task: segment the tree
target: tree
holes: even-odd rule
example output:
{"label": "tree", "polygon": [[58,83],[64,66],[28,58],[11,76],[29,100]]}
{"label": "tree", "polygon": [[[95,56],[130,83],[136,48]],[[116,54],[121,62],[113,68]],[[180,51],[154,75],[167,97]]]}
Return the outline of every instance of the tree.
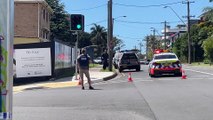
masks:
{"label": "tree", "polygon": [[79,36],[78,47],[81,48],[92,45],[92,42],[90,40],[90,34],[86,32],[80,32]]}
{"label": "tree", "polygon": [[91,37],[91,41],[93,45],[98,45],[97,51],[97,55],[100,56],[103,51],[103,49],[106,49],[107,47],[107,33],[105,28],[99,25],[95,24],[94,25],[91,29],[91,34],[90,32]]}
{"label": "tree", "polygon": [[206,58],[210,60],[212,63],[213,61],[213,37],[210,37],[204,41],[202,46],[205,52],[205,54],[204,54]]}
{"label": "tree", "polygon": [[60,3],[60,0],[46,0],[46,1],[50,6],[53,10],[53,15],[52,13],[50,22],[51,37],[49,37],[53,40],[55,38],[56,38],[62,41],[67,42],[71,42],[73,45],[74,39],[74,35],[73,37],[71,30],[70,32],[69,16],[65,10],[64,9],[64,5]]}
{"label": "tree", "polygon": [[113,45],[114,51],[120,50],[118,51],[120,51],[122,47],[126,46],[125,45],[122,40],[117,38],[118,37],[113,37]]}

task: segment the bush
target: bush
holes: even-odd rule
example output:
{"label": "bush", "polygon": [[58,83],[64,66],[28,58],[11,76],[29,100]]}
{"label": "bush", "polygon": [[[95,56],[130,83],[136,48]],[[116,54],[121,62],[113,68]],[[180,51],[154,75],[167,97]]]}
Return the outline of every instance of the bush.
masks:
{"label": "bush", "polygon": [[204,59],[203,63],[206,64],[210,64],[212,62],[208,59]]}

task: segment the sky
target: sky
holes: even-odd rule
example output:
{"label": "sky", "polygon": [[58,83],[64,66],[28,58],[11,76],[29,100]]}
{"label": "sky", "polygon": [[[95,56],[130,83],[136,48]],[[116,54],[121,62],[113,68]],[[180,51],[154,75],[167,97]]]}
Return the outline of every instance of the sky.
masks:
{"label": "sky", "polygon": [[[142,42],[145,44],[144,39],[147,35],[153,34],[152,28],[156,29],[156,35],[162,35],[161,31],[164,29],[164,21],[167,21],[171,28],[175,28],[177,24],[182,24],[181,20],[187,23],[187,19],[183,17],[187,15],[187,4],[183,4],[187,1],[185,0],[112,0],[113,2],[112,15],[114,19],[114,28],[113,35],[124,41],[125,47],[122,49],[131,49],[135,48],[135,47],[139,49],[139,43]],[[93,22],[104,27],[107,29],[107,4],[108,0],[60,0],[65,6],[65,10],[70,14],[83,14],[85,17],[85,32],[91,32],[90,28],[93,26]],[[199,19],[199,17],[202,13],[203,8],[210,6],[211,7],[213,6],[213,2],[209,2],[209,0],[190,0],[191,4],[190,5],[190,16],[195,16],[190,19]],[[171,7],[164,8],[165,5]],[[145,51],[144,48],[142,48],[142,52]],[[180,20],[177,15],[182,19]],[[173,13],[172,8],[174,11]]]}

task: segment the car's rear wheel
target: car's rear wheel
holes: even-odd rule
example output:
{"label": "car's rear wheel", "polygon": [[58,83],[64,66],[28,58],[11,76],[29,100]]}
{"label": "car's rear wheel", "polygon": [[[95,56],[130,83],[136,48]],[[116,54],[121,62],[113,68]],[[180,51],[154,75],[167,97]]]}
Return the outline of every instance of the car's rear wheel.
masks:
{"label": "car's rear wheel", "polygon": [[182,75],[181,71],[180,73],[175,73],[175,76],[180,76],[178,77],[182,76]]}

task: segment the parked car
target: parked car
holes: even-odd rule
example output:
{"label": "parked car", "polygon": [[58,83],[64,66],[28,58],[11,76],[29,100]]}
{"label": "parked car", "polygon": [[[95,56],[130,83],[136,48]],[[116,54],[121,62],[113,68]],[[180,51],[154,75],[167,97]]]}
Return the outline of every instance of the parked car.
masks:
{"label": "parked car", "polygon": [[119,68],[118,67],[119,60],[122,55],[122,52],[118,51],[119,52],[116,52],[113,58],[112,62],[115,69]]}
{"label": "parked car", "polygon": [[151,60],[142,60],[144,59],[140,60],[140,64],[148,65],[150,61]]}
{"label": "parked car", "polygon": [[159,75],[166,74],[172,74],[180,76],[182,75],[182,66],[180,61],[176,55],[175,53],[157,53],[159,54],[154,54],[153,57],[152,61],[149,64],[149,76],[152,77]]}
{"label": "parked car", "polygon": [[125,52],[123,53],[122,53],[119,60],[118,65],[119,72],[121,72],[125,69],[136,69],[136,71],[140,71],[140,63],[137,55],[133,52]]}
{"label": "parked car", "polygon": [[101,57],[96,57],[98,58],[93,59],[93,62],[97,64],[102,64],[102,60]]}

